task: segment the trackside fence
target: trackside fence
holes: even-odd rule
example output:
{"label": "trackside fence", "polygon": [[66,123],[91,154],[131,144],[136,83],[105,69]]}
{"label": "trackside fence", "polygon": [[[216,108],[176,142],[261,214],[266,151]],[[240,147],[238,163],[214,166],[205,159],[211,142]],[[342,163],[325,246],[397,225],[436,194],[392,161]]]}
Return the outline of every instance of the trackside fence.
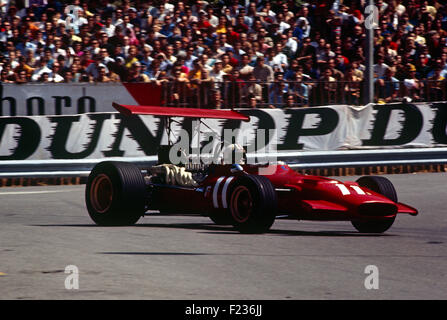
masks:
{"label": "trackside fence", "polygon": [[[275,155],[278,161],[284,161],[293,169],[307,173],[319,172],[323,176],[325,172],[330,175],[349,174],[358,174],[363,172],[404,173],[413,171],[417,168],[430,171],[445,171],[447,164],[447,148],[414,148],[412,149],[386,150],[360,150],[313,152],[298,152],[285,156]],[[93,167],[104,159],[84,159],[80,160],[44,160],[0,161],[0,179],[9,178],[46,178],[69,177],[87,177]],[[125,161],[131,162],[143,169],[156,163],[156,155],[147,157],[127,158],[110,158],[106,160]],[[249,153],[246,158],[252,158]],[[371,168],[366,171],[364,168]]]}

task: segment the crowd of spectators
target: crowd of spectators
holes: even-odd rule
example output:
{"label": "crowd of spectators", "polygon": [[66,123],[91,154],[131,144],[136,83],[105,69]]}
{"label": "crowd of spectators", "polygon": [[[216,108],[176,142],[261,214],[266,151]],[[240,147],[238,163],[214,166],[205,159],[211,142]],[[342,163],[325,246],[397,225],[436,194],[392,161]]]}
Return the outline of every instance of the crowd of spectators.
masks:
{"label": "crowd of spectators", "polygon": [[[276,1],[254,0],[188,0],[180,1],[156,0],[115,1],[111,0],[76,0],[72,1],[52,0],[0,0],[0,82],[5,83],[47,82],[53,83],[88,82],[155,82],[168,88],[169,103],[192,102],[218,107],[229,104],[252,107],[269,106],[317,105],[343,102],[354,104],[360,104],[365,68],[365,20],[370,18],[365,12],[365,0],[280,0]],[[445,99],[445,80],[447,73],[447,8],[442,1],[406,0],[375,0],[378,16],[377,27],[374,31],[374,69],[376,99],[386,102],[393,101],[404,95],[416,100]]]}

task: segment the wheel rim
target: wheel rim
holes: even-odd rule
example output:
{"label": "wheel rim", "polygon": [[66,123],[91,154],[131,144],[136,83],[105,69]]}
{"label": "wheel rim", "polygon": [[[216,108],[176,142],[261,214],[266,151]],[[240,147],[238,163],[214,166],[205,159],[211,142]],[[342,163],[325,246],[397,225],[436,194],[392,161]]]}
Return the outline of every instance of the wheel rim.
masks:
{"label": "wheel rim", "polygon": [[108,211],[112,204],[113,194],[113,187],[111,179],[105,174],[101,174],[96,176],[93,181],[91,187],[90,194],[91,204],[95,211],[99,213],[104,213]]}
{"label": "wheel rim", "polygon": [[232,192],[231,203],[231,212],[233,217],[237,222],[242,223],[248,220],[248,219],[252,213],[253,209],[253,200],[250,192],[248,188],[244,186],[239,186]]}

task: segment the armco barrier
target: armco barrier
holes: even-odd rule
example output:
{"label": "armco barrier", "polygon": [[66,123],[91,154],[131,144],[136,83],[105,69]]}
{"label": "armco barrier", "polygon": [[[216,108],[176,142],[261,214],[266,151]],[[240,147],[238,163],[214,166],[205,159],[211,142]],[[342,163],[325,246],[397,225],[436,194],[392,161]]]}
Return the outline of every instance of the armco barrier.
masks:
{"label": "armco barrier", "polygon": [[447,148],[414,148],[410,149],[399,149],[391,150],[387,149],[375,150],[357,150],[341,151],[319,152],[301,152],[285,157],[279,157],[284,161],[289,162],[291,167],[298,169],[310,169],[360,167],[388,166],[399,165],[420,165],[447,164]]}

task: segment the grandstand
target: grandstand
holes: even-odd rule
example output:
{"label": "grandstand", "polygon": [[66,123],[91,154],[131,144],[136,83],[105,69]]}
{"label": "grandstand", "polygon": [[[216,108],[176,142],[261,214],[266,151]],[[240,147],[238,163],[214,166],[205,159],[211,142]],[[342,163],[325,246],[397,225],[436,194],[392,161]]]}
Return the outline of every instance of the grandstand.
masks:
{"label": "grandstand", "polygon": [[[64,83],[151,82],[161,86],[164,104],[175,106],[195,106],[207,108],[276,108],[299,107],[339,104],[362,105],[365,64],[365,0],[266,1],[262,0],[202,0],[169,1],[165,0],[123,1],[1,0],[0,5],[0,83]],[[446,99],[447,49],[447,8],[442,1],[402,0],[376,0],[375,4],[379,14],[378,28],[374,30],[374,71],[375,101],[381,103],[400,101],[404,96],[416,101],[437,101]]]}

